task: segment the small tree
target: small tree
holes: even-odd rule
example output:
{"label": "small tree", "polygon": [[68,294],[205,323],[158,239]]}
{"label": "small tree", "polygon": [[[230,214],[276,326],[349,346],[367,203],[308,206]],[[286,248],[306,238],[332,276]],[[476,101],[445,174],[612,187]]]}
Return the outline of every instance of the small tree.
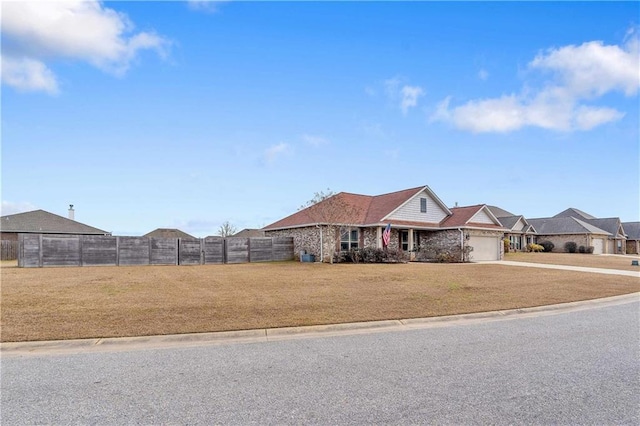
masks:
{"label": "small tree", "polygon": [[237,228],[228,221],[226,221],[219,227],[218,234],[219,236],[224,237],[228,237],[233,235],[237,232]]}
{"label": "small tree", "polygon": [[570,241],[571,242],[566,242],[564,246],[565,252],[572,253],[576,253],[577,247],[577,243]]}

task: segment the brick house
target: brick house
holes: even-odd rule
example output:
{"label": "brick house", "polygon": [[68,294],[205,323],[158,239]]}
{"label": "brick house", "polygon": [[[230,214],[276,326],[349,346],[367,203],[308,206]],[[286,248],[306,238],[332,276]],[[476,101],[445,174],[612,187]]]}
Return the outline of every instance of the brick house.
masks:
{"label": "brick house", "polygon": [[427,185],[384,194],[372,196],[342,192],[284,218],[263,228],[266,236],[289,236],[294,238],[294,252],[299,253],[303,250],[326,262],[334,252],[367,247],[383,248],[382,234],[388,224],[392,228],[388,247],[403,250],[410,256],[420,247],[428,245],[464,251],[465,247],[473,247],[469,258],[474,261],[502,259],[502,240],[505,230],[486,205],[448,208]]}

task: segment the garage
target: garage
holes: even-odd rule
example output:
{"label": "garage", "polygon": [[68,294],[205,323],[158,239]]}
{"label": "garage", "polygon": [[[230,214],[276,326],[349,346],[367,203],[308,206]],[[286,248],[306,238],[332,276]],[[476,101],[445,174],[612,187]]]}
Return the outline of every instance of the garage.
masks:
{"label": "garage", "polygon": [[470,254],[471,261],[478,261],[499,260],[500,252],[500,245],[501,241],[498,237],[484,236],[471,236],[468,245],[474,248],[473,249]]}
{"label": "garage", "polygon": [[603,254],[604,244],[604,240],[600,238],[592,238],[592,239],[591,243],[594,248],[593,254]]}

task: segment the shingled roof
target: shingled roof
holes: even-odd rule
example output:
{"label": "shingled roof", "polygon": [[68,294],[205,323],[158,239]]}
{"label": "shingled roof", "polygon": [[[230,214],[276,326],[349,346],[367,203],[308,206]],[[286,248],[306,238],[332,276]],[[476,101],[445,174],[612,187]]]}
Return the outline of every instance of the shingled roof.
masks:
{"label": "shingled roof", "polygon": [[640,240],[640,222],[623,222],[622,225],[626,234],[627,234],[627,239],[630,240]]}
{"label": "shingled roof", "polygon": [[142,236],[144,237],[151,238],[175,238],[192,239],[197,238],[178,229],[170,228],[158,228],[154,230]]}
{"label": "shingled roof", "polygon": [[[330,203],[344,207],[343,211],[336,223],[371,227],[384,225],[388,221],[388,217],[420,193],[426,191],[434,202],[447,214],[446,218],[439,223],[419,222],[393,219],[392,227],[402,226],[426,229],[442,229],[465,226],[480,227],[494,229],[504,229],[499,224],[473,223],[470,219],[486,206],[482,205],[449,209],[427,185],[408,189],[375,196],[371,196],[341,192],[325,200],[297,212],[263,228],[265,230],[283,229],[312,226],[323,223],[321,214],[323,207]],[[489,215],[493,214],[488,210]]]}
{"label": "shingled roof", "polygon": [[338,206],[348,207],[349,212],[345,212],[345,217],[341,218],[340,223],[356,225],[378,225],[389,215],[413,197],[424,190],[428,191],[436,202],[447,211],[446,207],[427,186],[422,186],[385,194],[373,196],[341,192],[325,200],[297,212],[263,228],[267,230],[309,226],[315,225],[322,222],[320,211],[322,210],[322,204],[333,203]]}
{"label": "shingled roof", "polygon": [[551,218],[542,218],[528,219],[528,222],[536,229],[537,233],[542,235],[561,234],[595,234],[610,235],[608,232],[575,217],[555,217]]}
{"label": "shingled roof", "polygon": [[6,233],[42,233],[65,234],[100,235],[109,235],[109,232],[45,211],[40,209],[33,211],[4,216],[0,217],[0,231]]}
{"label": "shingled roof", "polygon": [[569,208],[553,216],[554,218],[567,217],[575,217],[579,219],[595,219],[597,218],[585,212],[575,208]]}

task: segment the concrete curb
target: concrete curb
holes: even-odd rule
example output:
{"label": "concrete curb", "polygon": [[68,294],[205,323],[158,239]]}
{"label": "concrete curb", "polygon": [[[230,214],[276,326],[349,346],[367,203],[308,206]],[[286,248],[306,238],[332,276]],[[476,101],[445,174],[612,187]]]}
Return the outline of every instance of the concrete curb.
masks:
{"label": "concrete curb", "polygon": [[612,306],[640,301],[640,292],[605,298],[535,307],[437,317],[377,321],[308,326],[205,333],[129,337],[27,342],[10,342],[0,343],[0,352],[3,357],[33,355],[37,356],[63,354],[124,351],[212,345],[277,341],[316,337],[323,337],[397,331],[406,331],[419,329],[476,324],[484,322],[508,320],[539,316],[544,316],[576,311]]}

